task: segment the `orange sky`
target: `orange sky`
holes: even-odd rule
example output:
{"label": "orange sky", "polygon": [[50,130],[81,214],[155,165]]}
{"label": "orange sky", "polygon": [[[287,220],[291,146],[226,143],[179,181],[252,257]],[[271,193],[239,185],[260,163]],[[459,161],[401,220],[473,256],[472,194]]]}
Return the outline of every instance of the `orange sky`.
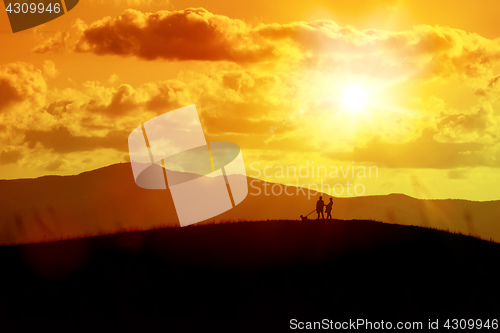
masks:
{"label": "orange sky", "polygon": [[[460,2],[408,1],[255,1],[238,3],[227,1],[111,1],[81,0],[77,7],[60,18],[24,32],[11,34],[6,12],[0,13],[0,140],[0,179],[35,177],[48,174],[73,174],[128,160],[127,135],[140,123],[166,111],[196,103],[208,140],[237,142],[242,148],[249,176],[294,185],[349,184],[341,195],[346,197],[356,184],[363,184],[363,195],[399,192],[421,198],[463,198],[475,200],[498,200],[500,156],[498,101],[500,62],[500,24],[496,18],[500,5],[497,1]],[[356,167],[356,171],[374,165],[379,172],[368,177],[353,173],[313,175],[314,168],[324,167],[331,171]],[[303,177],[281,171],[289,167],[306,168],[310,171]]]}

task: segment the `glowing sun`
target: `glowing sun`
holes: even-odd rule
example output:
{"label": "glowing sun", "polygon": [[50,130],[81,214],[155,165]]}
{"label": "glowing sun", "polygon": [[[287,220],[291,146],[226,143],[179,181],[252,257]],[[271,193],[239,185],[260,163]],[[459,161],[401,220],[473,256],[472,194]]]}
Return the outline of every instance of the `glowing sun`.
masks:
{"label": "glowing sun", "polygon": [[359,112],[364,110],[368,102],[368,92],[365,88],[358,86],[349,86],[341,91],[341,102],[343,109],[352,112]]}

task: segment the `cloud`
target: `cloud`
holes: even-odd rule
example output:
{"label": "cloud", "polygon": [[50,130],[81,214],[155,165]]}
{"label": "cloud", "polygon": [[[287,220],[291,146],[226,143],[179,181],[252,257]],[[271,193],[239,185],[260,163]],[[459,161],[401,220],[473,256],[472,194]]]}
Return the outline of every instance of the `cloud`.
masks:
{"label": "cloud", "polygon": [[52,52],[61,52],[65,50],[67,42],[70,36],[69,32],[65,31],[63,32],[58,32],[52,37],[47,39],[40,44],[33,48],[32,51],[33,52],[41,54]]}
{"label": "cloud", "polygon": [[475,90],[475,93],[477,96],[486,97],[489,101],[498,99],[498,93],[500,92],[498,83],[500,80],[500,75],[495,75],[494,77],[489,80],[488,80],[486,85]]}
{"label": "cloud", "polygon": [[41,71],[35,68],[33,65],[24,63],[11,63],[6,65],[0,66],[0,113],[5,110],[14,103],[20,103],[24,101],[32,102],[36,104],[42,103],[45,94],[47,90],[47,85]]}
{"label": "cloud", "polygon": [[250,24],[240,20],[212,13],[203,8],[189,8],[184,10],[148,13],[130,9],[115,17],[106,17],[88,24],[81,21],[76,22],[71,33],[59,33],[36,47],[35,52],[43,53],[65,49],[102,55],[117,55],[127,57],[136,57],[147,60],[172,60],[227,61],[243,64],[270,62],[275,66],[286,64],[292,67],[327,70],[331,68],[348,68],[354,73],[368,73],[372,76],[412,76],[425,78],[458,76],[475,78],[489,75],[494,64],[500,62],[500,40],[491,40],[476,34],[444,26],[419,25],[405,31],[393,31],[377,29],[362,30],[347,26],[341,26],[330,20],[319,20],[308,22],[295,22],[284,24]]}
{"label": "cloud", "polygon": [[[93,124],[107,127],[112,126],[116,126],[116,120],[121,123],[125,122],[134,121],[138,124],[146,118],[155,116],[163,112],[194,103],[188,98],[185,102],[181,102],[183,94],[183,84],[176,80],[149,82],[145,84],[135,86],[128,84],[116,84],[112,82],[87,82],[83,84],[83,88],[84,95],[79,97],[77,101],[71,102],[71,108],[78,108],[80,113],[84,115],[82,124]],[[51,109],[57,109],[55,105]]]}
{"label": "cloud", "polygon": [[426,130],[419,138],[413,141],[400,143],[390,143],[384,142],[379,139],[373,139],[365,147],[355,147],[351,153],[331,154],[331,157],[345,160],[364,161],[369,162],[381,167],[398,168],[425,168],[444,169],[460,167],[481,166],[489,166],[496,167],[500,166],[500,160],[491,160],[486,157],[490,153],[485,145],[475,142],[450,143],[437,141],[434,137],[436,133],[431,130]]}
{"label": "cloud", "polygon": [[110,131],[105,137],[73,135],[67,128],[61,126],[49,131],[31,130],[25,131],[25,141],[31,149],[35,148],[39,143],[42,147],[52,150],[56,153],[61,154],[82,151],[90,151],[102,148],[112,148],[121,151],[128,151],[127,144],[128,131]]}
{"label": "cloud", "polygon": [[67,112],[68,104],[69,106],[72,102],[73,101],[65,100],[58,100],[60,101],[55,101],[51,103],[45,108],[45,112],[46,112],[53,116],[59,116],[66,112]]}
{"label": "cloud", "polygon": [[[11,116],[2,120],[2,125],[9,129],[9,133],[0,133],[8,136],[1,152],[4,161],[16,159],[28,169],[35,164],[45,170],[54,171],[69,170],[72,164],[68,156],[75,153],[94,152],[104,149],[113,150],[105,155],[116,159],[118,152],[127,154],[127,137],[131,130],[143,122],[165,112],[191,104],[197,104],[206,133],[211,141],[234,141],[242,144],[247,148],[259,148],[275,146],[286,149],[291,139],[283,140],[281,136],[288,137],[293,129],[294,124],[284,125],[282,119],[288,117],[295,100],[286,97],[291,95],[289,88],[295,84],[287,78],[286,74],[275,74],[268,72],[235,67],[231,69],[220,70],[215,73],[183,72],[176,79],[149,82],[139,85],[121,83],[119,78],[111,82],[87,81],[77,86],[73,85],[65,88],[46,88],[40,96],[45,102],[37,108],[21,108],[7,107]],[[23,156],[9,153],[14,149],[21,149]],[[52,161],[49,166],[40,162],[41,157]],[[303,146],[306,142],[296,137],[294,142]],[[101,163],[108,164],[114,162],[103,158]],[[270,135],[276,136],[275,140],[266,142]],[[30,65],[33,71],[38,71]]]}
{"label": "cloud", "polygon": [[373,29],[359,30],[349,26],[343,27],[330,20],[322,20],[310,22],[296,22],[288,24],[272,24],[261,26],[258,30],[261,35],[276,42],[281,42],[290,40],[301,49],[302,54],[310,54],[305,58],[309,65],[320,67],[330,64],[337,65],[344,65],[350,62],[352,70],[366,73],[368,65],[372,75],[389,72],[410,73],[415,71],[415,66],[419,66],[421,76],[441,76],[445,77],[457,74],[469,77],[475,77],[489,72],[491,65],[500,59],[500,41],[484,38],[477,34],[447,27],[422,25],[400,32]]}
{"label": "cloud", "polygon": [[137,93],[133,87],[127,84],[123,84],[114,89],[111,98],[109,102],[105,101],[104,100],[104,104],[100,104],[94,99],[90,100],[88,104],[84,107],[89,111],[99,113],[104,113],[110,116],[122,116],[133,110],[138,108],[140,103],[138,99]]}
{"label": "cloud", "polygon": [[4,164],[15,163],[19,161],[23,156],[22,152],[18,150],[6,150],[8,151],[4,151],[0,152],[0,164]]}
{"label": "cloud", "polygon": [[76,45],[76,50],[80,52],[91,52],[101,55],[109,54],[125,56],[135,56],[149,60],[159,59],[176,60],[224,60],[244,62],[260,61],[271,56],[275,48],[264,40],[256,40],[258,36],[252,34],[252,29],[242,21],[211,13],[202,8],[191,8],[180,11],[161,11],[154,13],[143,13],[139,11],[130,9],[115,18],[108,17],[90,24],[82,32],[81,38]]}
{"label": "cloud", "polygon": [[461,112],[444,115],[439,119],[437,125],[438,133],[436,137],[438,140],[446,142],[462,142],[473,141],[478,142],[482,141],[491,142],[498,139],[498,117],[494,115],[494,111],[486,105],[478,107],[475,111],[469,112]]}
{"label": "cloud", "polygon": [[[25,167],[41,165],[38,156],[43,156],[55,162],[44,169],[49,170],[70,169],[71,162],[67,162],[65,157],[75,153],[109,150],[105,155],[115,158],[127,152],[127,138],[130,131],[144,121],[164,112],[179,107],[178,94],[180,87],[176,80],[152,82],[137,86],[122,84],[115,86],[109,82],[86,82],[76,89],[72,87],[62,88],[48,88],[42,73],[47,72],[38,69],[30,64],[13,63],[2,66],[0,70],[0,101],[0,138],[3,144],[0,148],[0,164],[24,163]],[[54,63],[45,62],[44,66],[51,72],[56,71]],[[114,161],[103,161],[108,164]]]}

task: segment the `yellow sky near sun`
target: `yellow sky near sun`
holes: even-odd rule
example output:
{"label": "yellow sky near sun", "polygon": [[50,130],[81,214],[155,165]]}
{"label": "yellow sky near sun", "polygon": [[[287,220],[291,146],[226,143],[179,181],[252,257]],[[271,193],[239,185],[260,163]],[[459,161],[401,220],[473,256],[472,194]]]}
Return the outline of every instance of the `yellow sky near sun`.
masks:
{"label": "yellow sky near sun", "polygon": [[[498,82],[500,66],[500,30],[494,14],[500,10],[500,3],[489,1],[444,3],[427,1],[365,0],[353,2],[315,1],[254,1],[237,5],[228,1],[112,1],[82,0],[76,8],[60,18],[25,32],[11,34],[5,11],[0,14],[0,113],[0,179],[35,177],[48,174],[74,174],[127,160],[126,135],[141,122],[181,106],[196,104],[209,141],[232,141],[242,147],[249,176],[287,184],[311,185],[328,184],[323,190],[344,197],[361,183],[364,195],[399,192],[418,197],[488,200],[498,199],[500,156]],[[330,168],[377,167],[377,177],[337,177],[310,175],[314,165]],[[279,174],[280,168],[308,166],[310,171],[306,178]],[[342,194],[331,190],[337,183],[344,185]]]}

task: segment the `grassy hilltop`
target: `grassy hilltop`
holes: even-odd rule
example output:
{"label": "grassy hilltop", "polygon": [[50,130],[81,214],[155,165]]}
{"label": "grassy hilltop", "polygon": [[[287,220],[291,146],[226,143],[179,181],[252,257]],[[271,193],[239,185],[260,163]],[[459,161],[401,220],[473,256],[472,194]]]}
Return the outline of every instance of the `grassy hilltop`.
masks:
{"label": "grassy hilltop", "polygon": [[499,267],[500,245],[471,237],[424,228],[355,220],[351,221],[336,220],[332,221],[275,221],[223,224],[152,230],[48,243],[1,247],[0,256],[3,266],[0,282],[4,287],[0,304],[0,331],[5,332],[20,330],[36,331],[45,327],[55,331],[78,332],[100,331],[217,332],[267,332],[288,331],[290,319],[307,320],[364,318],[376,320],[423,320],[439,318],[492,318],[500,313]]}

